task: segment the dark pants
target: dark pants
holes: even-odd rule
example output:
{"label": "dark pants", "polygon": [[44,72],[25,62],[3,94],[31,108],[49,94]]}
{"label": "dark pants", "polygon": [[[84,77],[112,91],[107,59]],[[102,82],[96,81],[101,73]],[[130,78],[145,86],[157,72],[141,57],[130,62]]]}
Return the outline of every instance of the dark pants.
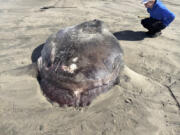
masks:
{"label": "dark pants", "polygon": [[148,32],[152,34],[154,34],[158,32],[159,32],[166,27],[161,21],[151,18],[146,18],[141,20],[141,24],[142,24],[144,28],[148,29]]}

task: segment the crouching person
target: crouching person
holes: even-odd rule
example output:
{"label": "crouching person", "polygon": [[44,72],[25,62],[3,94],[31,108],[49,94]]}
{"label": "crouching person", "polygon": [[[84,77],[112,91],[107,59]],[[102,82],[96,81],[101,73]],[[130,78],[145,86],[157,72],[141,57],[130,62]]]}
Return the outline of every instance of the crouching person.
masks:
{"label": "crouching person", "polygon": [[143,0],[142,2],[145,6],[147,8],[147,12],[151,15],[149,16],[151,17],[147,18],[141,20],[141,25],[142,23],[143,27],[147,29],[149,31],[145,34],[147,34],[147,36],[152,37],[156,37],[160,35],[161,35],[161,30],[165,29],[175,18],[175,16],[171,11],[167,9],[163,3],[159,0]]}

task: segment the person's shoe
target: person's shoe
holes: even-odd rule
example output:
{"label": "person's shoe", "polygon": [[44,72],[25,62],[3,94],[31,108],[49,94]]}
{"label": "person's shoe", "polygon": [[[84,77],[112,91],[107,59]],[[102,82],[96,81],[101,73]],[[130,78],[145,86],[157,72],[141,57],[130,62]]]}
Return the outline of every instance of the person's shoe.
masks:
{"label": "person's shoe", "polygon": [[155,33],[152,33],[148,31],[147,33],[146,31],[146,35],[151,38],[154,38],[159,36],[163,33],[159,32]]}

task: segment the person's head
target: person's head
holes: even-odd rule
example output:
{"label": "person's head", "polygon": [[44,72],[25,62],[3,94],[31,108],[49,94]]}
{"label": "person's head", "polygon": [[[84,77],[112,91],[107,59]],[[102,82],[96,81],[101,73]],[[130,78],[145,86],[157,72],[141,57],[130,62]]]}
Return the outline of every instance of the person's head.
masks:
{"label": "person's head", "polygon": [[156,1],[157,0],[143,0],[142,2],[145,6],[147,8],[153,8],[154,4]]}

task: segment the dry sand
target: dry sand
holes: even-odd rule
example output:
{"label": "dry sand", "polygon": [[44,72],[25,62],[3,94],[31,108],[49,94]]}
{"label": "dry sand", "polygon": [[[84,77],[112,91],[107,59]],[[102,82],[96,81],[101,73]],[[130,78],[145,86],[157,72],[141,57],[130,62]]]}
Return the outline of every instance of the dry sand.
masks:
{"label": "dry sand", "polygon": [[[140,24],[140,18],[147,15],[144,7],[140,4],[140,0],[79,0],[0,0],[0,94],[0,135],[180,135],[180,106],[178,106],[180,102],[180,21],[180,0],[163,0],[167,7],[176,14],[176,19],[168,28],[164,30],[162,36],[153,39],[144,37],[142,31],[146,31]],[[31,64],[31,57],[33,50],[41,44],[53,33],[64,27],[80,23],[91,19],[99,19],[104,21],[107,25],[112,33],[118,38],[121,45],[124,50],[124,58],[127,66],[121,76],[120,84],[115,86],[108,92],[100,96],[89,106],[81,109],[67,108],[61,108],[55,103],[51,104],[43,95],[38,84],[37,80],[30,75],[29,70],[12,70]]]}

